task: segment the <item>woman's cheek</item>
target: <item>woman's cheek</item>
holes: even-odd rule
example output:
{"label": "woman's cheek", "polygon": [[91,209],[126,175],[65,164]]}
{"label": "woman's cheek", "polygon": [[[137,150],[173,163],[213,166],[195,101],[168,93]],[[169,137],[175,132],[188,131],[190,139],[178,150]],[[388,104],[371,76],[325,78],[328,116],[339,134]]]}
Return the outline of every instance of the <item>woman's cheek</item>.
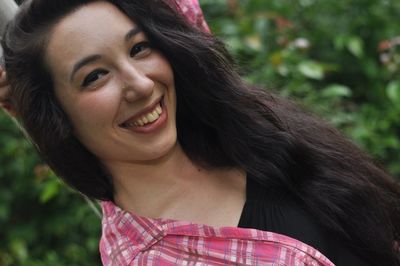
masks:
{"label": "woman's cheek", "polygon": [[117,115],[121,101],[120,102],[120,97],[116,92],[112,92],[112,90],[99,90],[97,91],[93,91],[79,97],[75,101],[71,106],[74,107],[71,109],[72,115],[77,119],[71,119],[80,125],[75,126],[84,127],[87,125],[104,126],[113,124],[113,118]]}

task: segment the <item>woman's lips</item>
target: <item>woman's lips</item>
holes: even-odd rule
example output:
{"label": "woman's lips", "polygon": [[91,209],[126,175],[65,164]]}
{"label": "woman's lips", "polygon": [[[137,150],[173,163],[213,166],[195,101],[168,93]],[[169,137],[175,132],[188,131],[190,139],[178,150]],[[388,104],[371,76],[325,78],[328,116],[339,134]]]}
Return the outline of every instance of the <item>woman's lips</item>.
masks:
{"label": "woman's lips", "polygon": [[147,112],[142,112],[138,115],[136,115],[131,119],[128,120],[121,125],[125,129],[138,133],[151,133],[156,131],[165,125],[168,117],[167,109],[165,103],[163,96],[161,99],[149,108],[147,108]]}
{"label": "woman's lips", "polygon": [[[133,126],[134,124],[140,120],[145,120],[143,124],[147,124],[149,122],[154,121],[154,119],[155,118],[149,117],[147,117],[155,112],[159,115],[160,115],[160,111],[162,111],[162,104],[164,96],[162,96],[152,104],[130,118],[123,122],[120,126],[125,128]],[[154,116],[158,116],[155,113]]]}
{"label": "woman's lips", "polygon": [[128,127],[127,128],[135,126],[144,126],[153,122],[159,119],[159,118],[162,113],[162,109],[160,103],[158,103],[155,108],[146,114],[139,118],[135,120],[131,120],[131,122],[128,122],[124,123],[124,127]]}

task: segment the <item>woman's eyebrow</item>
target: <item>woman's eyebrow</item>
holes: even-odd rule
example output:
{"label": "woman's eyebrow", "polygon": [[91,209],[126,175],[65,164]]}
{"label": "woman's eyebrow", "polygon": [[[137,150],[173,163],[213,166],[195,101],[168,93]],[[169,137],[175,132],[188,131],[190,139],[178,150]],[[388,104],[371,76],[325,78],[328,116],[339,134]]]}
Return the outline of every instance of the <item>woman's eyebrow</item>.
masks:
{"label": "woman's eyebrow", "polygon": [[136,26],[126,33],[125,37],[125,41],[128,41],[137,34],[141,32],[142,31],[141,28],[140,28]]}
{"label": "woman's eyebrow", "polygon": [[[74,64],[72,72],[70,76],[70,81],[71,83],[74,77],[74,76],[79,69],[88,64],[98,60],[101,58],[101,55],[90,55],[80,60],[76,63]],[[142,31],[141,28],[140,28],[136,26],[136,27],[133,28],[126,33],[124,39],[126,42],[130,40],[133,37]]]}
{"label": "woman's eyebrow", "polygon": [[71,83],[73,79],[75,74],[79,69],[88,64],[94,61],[96,61],[100,59],[101,57],[101,55],[90,55],[80,60],[76,63],[74,64],[72,72],[70,76],[70,81]]}

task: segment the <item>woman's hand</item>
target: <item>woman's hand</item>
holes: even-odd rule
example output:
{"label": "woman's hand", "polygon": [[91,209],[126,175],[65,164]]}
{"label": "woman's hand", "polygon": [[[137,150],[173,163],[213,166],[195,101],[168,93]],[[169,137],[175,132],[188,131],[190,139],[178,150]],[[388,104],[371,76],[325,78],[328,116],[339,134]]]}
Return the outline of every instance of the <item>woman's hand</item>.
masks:
{"label": "woman's hand", "polygon": [[9,98],[9,84],[6,77],[6,71],[4,70],[0,67],[0,108],[4,110],[10,115],[14,117],[16,114],[15,110]]}

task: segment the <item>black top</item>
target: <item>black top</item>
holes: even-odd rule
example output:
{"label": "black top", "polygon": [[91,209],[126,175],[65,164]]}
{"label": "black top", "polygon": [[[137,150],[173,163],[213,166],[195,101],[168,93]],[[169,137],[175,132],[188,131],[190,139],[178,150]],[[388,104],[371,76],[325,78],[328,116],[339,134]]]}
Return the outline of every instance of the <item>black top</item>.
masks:
{"label": "black top", "polygon": [[250,178],[247,178],[246,193],[246,201],[240,219],[238,227],[259,229],[265,231],[270,231],[291,237],[312,246],[323,254],[337,266],[349,266],[368,265],[368,263],[362,261],[346,244],[341,241],[333,234],[328,232],[310,215],[294,197],[287,194],[271,191],[262,186]]}

